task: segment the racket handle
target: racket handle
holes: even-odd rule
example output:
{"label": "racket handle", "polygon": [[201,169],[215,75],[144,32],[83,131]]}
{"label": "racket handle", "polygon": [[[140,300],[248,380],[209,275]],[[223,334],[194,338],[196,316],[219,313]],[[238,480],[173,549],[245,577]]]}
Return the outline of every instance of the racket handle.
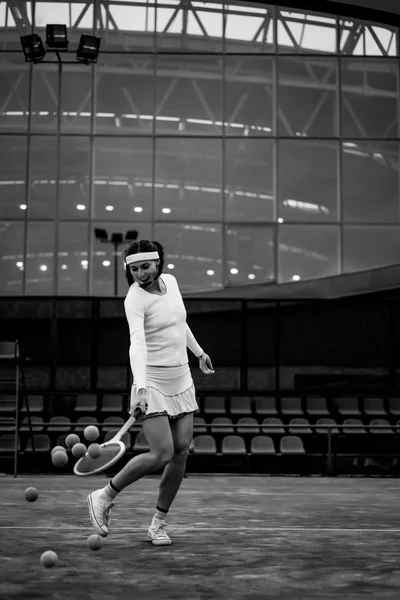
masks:
{"label": "racket handle", "polygon": [[133,414],[126,422],[118,433],[116,437],[120,440],[129,430],[139,417],[142,413],[142,412],[139,406],[135,409],[135,410]]}

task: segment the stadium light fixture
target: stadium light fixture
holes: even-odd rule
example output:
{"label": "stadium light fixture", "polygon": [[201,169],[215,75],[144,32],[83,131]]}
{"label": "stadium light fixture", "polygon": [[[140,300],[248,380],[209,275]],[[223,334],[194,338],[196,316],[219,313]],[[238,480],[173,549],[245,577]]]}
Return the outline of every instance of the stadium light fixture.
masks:
{"label": "stadium light fixture", "polygon": [[123,237],[122,233],[113,233],[111,237],[111,242],[114,244],[118,245],[123,243]]}
{"label": "stadium light fixture", "polygon": [[95,234],[96,239],[97,239],[102,242],[108,240],[108,235],[106,230],[104,229],[95,228],[94,232]]}
{"label": "stadium light fixture", "polygon": [[76,57],[78,61],[85,62],[86,64],[91,63],[96,63],[98,58],[99,50],[100,46],[101,38],[96,37],[91,35],[81,35],[79,45],[76,53]]}
{"label": "stadium light fixture", "polygon": [[60,51],[64,51],[68,50],[69,43],[67,37],[67,29],[66,25],[60,24],[47,24],[46,27],[46,44],[48,50]]}
{"label": "stadium light fixture", "polygon": [[131,230],[127,232],[125,238],[128,241],[134,241],[136,240],[138,236],[138,232],[134,230]]}
{"label": "stadium light fixture", "polygon": [[33,34],[31,35],[21,36],[20,40],[25,57],[25,62],[31,62],[36,63],[42,60],[46,54],[46,51],[43,44],[42,40],[38,34]]}

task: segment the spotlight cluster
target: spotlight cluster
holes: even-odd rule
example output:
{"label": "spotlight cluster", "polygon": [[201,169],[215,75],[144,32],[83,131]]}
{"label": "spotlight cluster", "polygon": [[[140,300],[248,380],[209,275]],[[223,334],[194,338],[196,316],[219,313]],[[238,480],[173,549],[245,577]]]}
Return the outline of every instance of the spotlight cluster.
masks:
{"label": "spotlight cluster", "polygon": [[[48,24],[46,27],[46,48],[39,34],[24,35],[20,37],[21,44],[25,57],[25,62],[31,62],[36,63],[43,60],[47,51],[55,51],[59,60],[59,52],[64,52],[68,51],[69,42],[67,38],[67,29],[66,25],[60,24]],[[83,34],[80,39],[79,45],[76,51],[76,60],[87,64],[97,62],[100,46],[101,39],[95,36]]]}

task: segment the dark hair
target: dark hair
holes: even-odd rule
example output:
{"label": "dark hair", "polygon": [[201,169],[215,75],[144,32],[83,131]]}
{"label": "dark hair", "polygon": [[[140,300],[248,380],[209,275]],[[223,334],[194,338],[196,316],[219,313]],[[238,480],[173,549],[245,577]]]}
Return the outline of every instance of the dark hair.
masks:
{"label": "dark hair", "polygon": [[[158,251],[160,261],[155,280],[162,274],[164,265],[164,252],[163,248],[159,242],[146,240],[139,240],[131,243],[126,249],[124,254],[125,258],[130,255],[139,253],[144,252],[149,252]],[[134,281],[129,265],[125,265],[125,269],[126,277],[130,287],[134,282]]]}

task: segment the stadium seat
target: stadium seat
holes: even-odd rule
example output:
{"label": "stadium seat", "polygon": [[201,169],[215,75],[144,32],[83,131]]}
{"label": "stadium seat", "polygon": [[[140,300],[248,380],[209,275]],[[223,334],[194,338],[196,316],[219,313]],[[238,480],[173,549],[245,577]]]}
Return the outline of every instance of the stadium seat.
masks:
{"label": "stadium seat", "polygon": [[271,418],[267,418],[263,420],[261,427],[261,432],[265,434],[285,434],[285,429],[284,429],[282,420],[278,418],[272,417]]}
{"label": "stadium seat", "polygon": [[239,455],[247,454],[246,449],[245,443],[244,439],[240,436],[236,435],[228,435],[223,438],[221,448],[222,454],[241,454]]}
{"label": "stadium seat", "polygon": [[359,402],[358,398],[354,397],[346,397],[344,398],[336,398],[336,402],[338,413],[343,416],[356,415],[361,415],[359,408]]}
{"label": "stadium seat", "polygon": [[15,395],[9,394],[1,394],[0,397],[0,414],[15,413],[16,398]]}
{"label": "stadium seat", "polygon": [[68,451],[69,449],[66,444],[66,441],[65,441],[69,434],[65,433],[59,436],[58,437],[56,443],[52,446],[54,447],[58,445],[62,446]]}
{"label": "stadium seat", "polygon": [[193,454],[208,454],[215,455],[217,452],[215,439],[210,435],[205,434],[194,437],[193,442],[194,442],[193,447]]}
{"label": "stadium seat", "polygon": [[267,436],[259,435],[261,436],[256,436],[252,438],[251,443],[251,454],[276,454],[274,443],[271,437]]}
{"label": "stadium seat", "polygon": [[77,398],[76,405],[74,409],[75,412],[85,412],[89,413],[97,410],[97,396],[93,394],[80,394]]}
{"label": "stadium seat", "polygon": [[85,428],[89,425],[93,425],[98,426],[98,422],[96,418],[89,416],[82,416],[77,419],[77,424],[73,430],[75,433],[79,432],[83,432]]}
{"label": "stadium seat", "polygon": [[302,441],[300,437],[292,435],[294,436],[283,436],[280,441],[280,454],[306,454],[305,449]]}
{"label": "stadium seat", "polygon": [[[39,432],[45,431],[44,430],[43,420],[41,417],[33,416],[31,417],[32,431]],[[28,417],[25,417],[22,421],[19,430],[24,432],[28,431],[29,432],[30,431],[29,426],[29,422]]]}
{"label": "stadium seat", "polygon": [[[226,433],[234,433],[234,429],[232,425],[232,420],[228,417],[217,417],[212,420],[211,425],[211,433],[215,434]],[[215,427],[215,425],[220,425],[222,426],[220,427]]]}
{"label": "stadium seat", "polygon": [[397,416],[400,415],[400,398],[389,398],[389,410],[390,414]]}
{"label": "stadium seat", "polygon": [[119,394],[105,394],[101,401],[100,411],[103,413],[121,413],[123,409],[123,396]]}
{"label": "stadium seat", "polygon": [[[121,439],[121,440],[125,445],[127,450],[131,448],[131,436],[129,432],[128,432],[124,434],[124,435]],[[111,440],[115,435],[118,431],[118,429],[108,430],[104,438],[104,442]]]}
{"label": "stadium seat", "polygon": [[288,398],[281,398],[281,413],[285,415],[300,415],[304,416],[301,404],[301,398],[295,397]]}
{"label": "stadium seat", "polygon": [[215,414],[226,415],[227,413],[225,406],[225,397],[206,397],[204,400],[204,414]]}
{"label": "stadium seat", "polygon": [[[252,417],[243,417],[238,420],[237,425],[236,432],[239,434],[249,434],[260,433],[260,427],[256,419]],[[246,425],[249,427],[241,427],[241,425]]]}
{"label": "stadium seat", "polygon": [[[50,440],[47,434],[36,434],[33,436],[34,442],[35,452],[50,452],[51,447]],[[32,452],[33,450],[32,440],[30,437],[25,448],[25,452]]]}
{"label": "stadium seat", "polygon": [[[334,419],[330,418],[320,418],[322,419],[318,419],[316,425],[319,427],[316,427],[316,433],[319,434],[326,434],[328,433],[328,429],[327,425],[337,425],[336,421]],[[330,430],[332,435],[336,435],[340,433],[339,429],[336,427],[331,427]]]}
{"label": "stadium seat", "polygon": [[324,415],[329,415],[330,414],[328,409],[327,404],[326,398],[322,397],[308,397],[306,400],[306,411],[309,415],[313,416]]}
{"label": "stadium seat", "polygon": [[313,430],[311,429],[310,424],[308,420],[304,418],[294,418],[290,420],[288,427],[288,433],[296,435],[308,434],[312,434]]}
{"label": "stadium seat", "polygon": [[370,422],[370,427],[369,432],[374,434],[383,435],[394,435],[394,432],[390,425],[389,421],[385,419],[372,419]]}
{"label": "stadium seat", "polygon": [[[0,437],[0,453],[11,452],[13,452],[15,447],[15,439],[14,434],[5,434],[1,436]],[[21,443],[20,438],[18,435],[17,442],[17,450],[20,451],[21,447]]]}
{"label": "stadium seat", "polygon": [[118,431],[123,425],[125,421],[122,417],[115,416],[111,416],[106,418],[105,418],[103,423],[101,426],[103,432],[108,432],[106,431],[114,430]]}
{"label": "stadium seat", "polygon": [[375,415],[380,416],[386,416],[387,414],[384,404],[384,399],[379,397],[373,398],[364,398],[364,414],[371,416]]}
{"label": "stadium seat", "polygon": [[345,419],[343,422],[343,427],[342,432],[347,435],[362,434],[366,434],[367,432],[361,420],[349,418],[350,419]]}
{"label": "stadium seat", "polygon": [[277,407],[275,398],[256,397],[254,398],[255,404],[255,413],[258,415],[278,415]]}
{"label": "stadium seat", "polygon": [[[39,413],[43,411],[44,409],[44,399],[43,395],[28,395],[29,412],[32,413]],[[27,413],[26,403],[24,398],[22,409],[21,407],[21,413]]]}
{"label": "stadium seat", "polygon": [[65,416],[55,416],[50,419],[47,429],[48,432],[68,432],[72,430],[71,422],[69,418]]}
{"label": "stadium seat", "polygon": [[0,434],[8,432],[11,432],[15,430],[15,418],[13,417],[1,417],[0,430]]}
{"label": "stadium seat", "polygon": [[230,397],[230,413],[233,415],[239,415],[250,414],[252,413],[251,406],[251,399],[248,397]]}
{"label": "stadium seat", "polygon": [[194,433],[200,434],[201,433],[206,433],[207,429],[206,424],[204,418],[200,417],[194,417],[194,422],[193,427]]}
{"label": "stadium seat", "polygon": [[143,431],[139,431],[136,436],[132,447],[134,451],[143,452],[148,452],[150,449],[150,447],[146,437]]}

